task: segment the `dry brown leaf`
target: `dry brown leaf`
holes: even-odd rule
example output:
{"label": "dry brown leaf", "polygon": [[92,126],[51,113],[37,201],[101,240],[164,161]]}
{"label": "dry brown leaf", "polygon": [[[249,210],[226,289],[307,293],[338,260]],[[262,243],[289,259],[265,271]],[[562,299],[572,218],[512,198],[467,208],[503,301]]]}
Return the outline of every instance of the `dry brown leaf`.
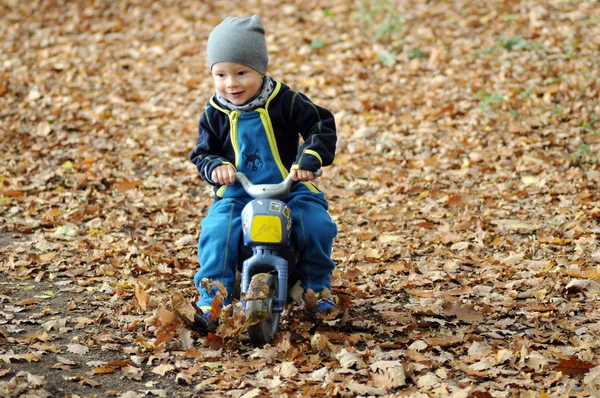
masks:
{"label": "dry brown leaf", "polygon": [[132,380],[136,380],[138,381],[142,379],[143,372],[140,368],[133,366],[129,365],[121,368],[121,373],[124,378]]}
{"label": "dry brown leaf", "polygon": [[329,356],[335,353],[336,350],[335,347],[329,340],[326,336],[322,334],[317,332],[312,337],[310,341],[312,349],[324,355]]}
{"label": "dry brown leaf", "polygon": [[595,367],[596,365],[582,361],[575,357],[570,358],[561,360],[554,368],[554,370],[562,372],[564,374],[570,375],[585,374],[591,369]]}
{"label": "dry brown leaf", "polygon": [[141,185],[142,184],[138,181],[130,180],[126,178],[122,178],[122,179],[116,182],[113,186],[116,191],[121,192],[125,192],[129,190],[133,189]]}
{"label": "dry brown leaf", "polygon": [[309,289],[305,291],[304,296],[305,307],[307,311],[312,311],[312,309],[316,306],[318,298],[314,291],[311,289]]}
{"label": "dry brown leaf", "polygon": [[400,361],[378,361],[368,365],[372,372],[375,372],[372,377],[376,385],[385,387],[388,390],[406,385],[406,377],[403,365]]}
{"label": "dry brown leaf", "polygon": [[172,311],[164,307],[158,307],[154,312],[156,319],[157,324],[161,327],[165,328],[170,326],[177,325],[180,321],[178,315]]}
{"label": "dry brown leaf", "polygon": [[484,319],[484,315],[482,311],[476,310],[474,305],[469,303],[464,304],[458,301],[452,300],[447,301],[443,304],[444,314],[448,316],[454,316],[460,321],[467,323],[471,323],[482,322]]}
{"label": "dry brown leaf", "polygon": [[67,347],[67,351],[73,353],[80,355],[84,355],[88,353],[89,352],[89,348],[85,345],[79,344],[73,343],[75,344],[68,344]]}
{"label": "dry brown leaf", "polygon": [[181,292],[177,292],[172,295],[170,299],[171,307],[175,312],[181,316],[181,318],[189,323],[193,323],[196,310],[189,300],[186,299]]}
{"label": "dry brown leaf", "polygon": [[148,308],[148,303],[150,299],[150,294],[146,291],[146,287],[141,284],[139,282],[135,284],[135,297],[140,308],[145,312]]}
{"label": "dry brown leaf", "polygon": [[150,371],[161,376],[165,376],[166,374],[175,370],[176,369],[174,365],[170,364],[162,364],[155,367]]}

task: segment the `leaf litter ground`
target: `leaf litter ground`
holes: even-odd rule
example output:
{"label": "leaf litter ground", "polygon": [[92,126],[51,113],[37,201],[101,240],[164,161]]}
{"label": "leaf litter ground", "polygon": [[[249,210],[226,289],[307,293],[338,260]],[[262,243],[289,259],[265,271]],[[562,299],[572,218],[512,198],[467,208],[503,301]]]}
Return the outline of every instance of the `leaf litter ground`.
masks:
{"label": "leaf litter ground", "polygon": [[333,290],[340,298],[346,315],[340,323],[316,321],[300,306],[290,306],[275,342],[259,349],[249,346],[240,311],[226,314],[222,329],[204,339],[188,329],[195,292],[190,281],[196,268],[195,248],[200,219],[211,203],[211,191],[186,159],[194,143],[197,118],[212,89],[204,61],[204,46],[210,28],[232,12],[230,3],[179,1],[20,2],[0,1],[0,119],[0,272],[0,395],[5,396],[369,396],[498,397],[515,396],[596,396],[600,383],[599,338],[600,251],[597,240],[600,216],[598,156],[600,149],[598,89],[600,10],[595,2],[408,2],[399,0],[295,2],[251,1],[236,5],[236,15],[260,14],[268,31],[271,74],[335,112],[340,134],[336,162],[318,183],[327,194],[340,232],[335,244]]}

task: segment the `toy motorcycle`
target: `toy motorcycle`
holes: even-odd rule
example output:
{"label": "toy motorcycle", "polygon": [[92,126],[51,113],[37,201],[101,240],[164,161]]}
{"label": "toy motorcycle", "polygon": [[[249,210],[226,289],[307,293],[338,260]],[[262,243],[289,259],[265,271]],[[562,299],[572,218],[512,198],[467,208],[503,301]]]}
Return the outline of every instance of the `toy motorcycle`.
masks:
{"label": "toy motorcycle", "polygon": [[[290,208],[282,200],[286,198],[294,182],[289,174],[283,182],[276,184],[254,184],[243,174],[238,172],[235,177],[253,199],[242,209],[243,251],[251,248],[251,254],[241,264],[241,302],[246,314],[247,330],[252,345],[263,345],[271,342],[277,331],[282,313],[288,297],[288,286],[293,286],[297,279],[296,266],[299,255],[291,239],[292,215]],[[323,172],[319,170],[314,176],[320,176]]]}

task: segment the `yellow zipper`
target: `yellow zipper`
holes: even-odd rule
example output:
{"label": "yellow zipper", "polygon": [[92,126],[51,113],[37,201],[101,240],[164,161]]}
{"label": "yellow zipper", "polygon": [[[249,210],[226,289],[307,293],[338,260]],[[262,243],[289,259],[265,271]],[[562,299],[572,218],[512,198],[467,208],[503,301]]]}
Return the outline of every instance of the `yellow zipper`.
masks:
{"label": "yellow zipper", "polygon": [[258,109],[256,110],[259,114],[266,133],[270,148],[271,152],[283,178],[285,179],[287,177],[288,173],[281,160],[278,150],[274,132],[268,111],[265,109]]}

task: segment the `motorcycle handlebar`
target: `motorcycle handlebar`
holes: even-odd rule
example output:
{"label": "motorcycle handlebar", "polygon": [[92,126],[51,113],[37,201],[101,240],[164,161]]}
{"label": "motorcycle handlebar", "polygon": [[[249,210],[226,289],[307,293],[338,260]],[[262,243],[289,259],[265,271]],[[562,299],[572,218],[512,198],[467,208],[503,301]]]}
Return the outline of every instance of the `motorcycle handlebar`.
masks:
{"label": "motorcycle handlebar", "polygon": [[[283,199],[289,194],[293,181],[290,173],[281,183],[273,184],[253,184],[242,172],[235,172],[236,179],[250,196],[256,199],[265,199],[269,198],[274,199]],[[316,178],[322,176],[322,170],[320,169],[313,173]]]}

